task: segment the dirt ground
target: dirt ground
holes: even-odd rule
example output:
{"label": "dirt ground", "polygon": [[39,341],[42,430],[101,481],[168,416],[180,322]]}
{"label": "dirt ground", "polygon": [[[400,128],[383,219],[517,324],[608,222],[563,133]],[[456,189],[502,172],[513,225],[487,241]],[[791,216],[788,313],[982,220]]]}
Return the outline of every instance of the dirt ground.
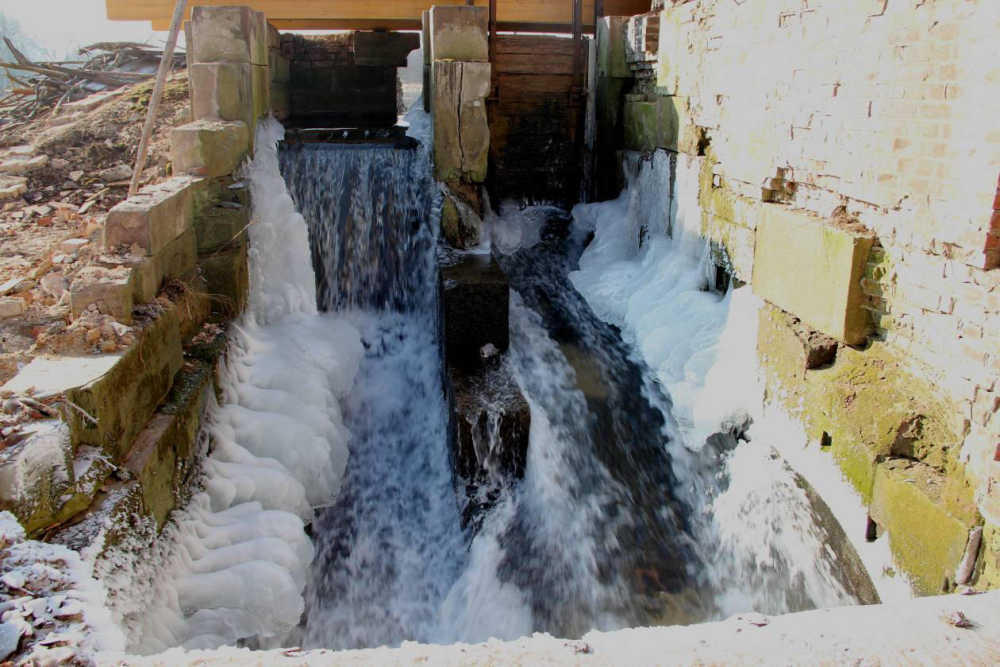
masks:
{"label": "dirt ground", "polygon": [[[101,240],[107,211],[125,198],[152,89],[152,81],[121,88],[113,98],[91,110],[48,115],[26,126],[0,131],[0,172],[7,171],[3,162],[13,154],[34,154],[48,156],[44,165],[22,173],[0,173],[0,184],[23,183],[24,192],[12,198],[0,199],[0,385],[15,375],[34,356],[49,352],[88,354],[124,349],[135,340],[131,328],[93,311],[71,322],[68,290],[79,270],[93,265],[102,251]],[[168,79],[141,182],[154,183],[169,176],[169,130],[190,120],[187,72],[178,72]]]}

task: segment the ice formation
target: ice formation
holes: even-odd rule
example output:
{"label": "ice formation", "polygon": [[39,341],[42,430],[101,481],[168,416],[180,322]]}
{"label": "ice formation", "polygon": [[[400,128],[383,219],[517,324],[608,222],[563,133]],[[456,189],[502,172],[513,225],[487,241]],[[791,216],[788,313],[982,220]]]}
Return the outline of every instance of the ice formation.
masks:
{"label": "ice formation", "polygon": [[350,391],[362,353],[359,334],[347,321],[317,313],[314,276],[309,261],[308,230],[294,207],[278,169],[276,145],[284,129],[271,118],[258,126],[256,158],[247,168],[254,204],[250,241],[251,286],[249,310],[232,326],[227,356],[218,373],[222,400],[211,406],[205,421],[201,489],[186,507],[174,515],[148,558],[129,558],[127,546],[115,556],[119,561],[119,585],[142,589],[142,595],[133,590],[113,607],[129,637],[129,650],[147,654],[173,647],[212,648],[250,637],[274,637],[299,625],[304,607],[303,591],[314,550],[303,524],[312,520],[314,508],[331,504],[337,496],[348,455],[349,433],[343,423],[339,401]]}
{"label": "ice formation", "polygon": [[[834,580],[824,559],[816,557],[824,550],[825,536],[809,510],[807,496],[778,452],[819,483],[837,518],[859,524],[865,510],[831,461],[820,461],[808,452],[805,432],[776,408],[765,406],[756,353],[759,299],[746,287],[730,290],[723,296],[708,289],[713,268],[709,244],[700,235],[701,215],[697,193],[700,158],[656,152],[651,159],[628,163],[629,185],[618,200],[576,206],[573,212],[577,234],[595,233],[570,279],[599,316],[618,327],[654,372],[670,398],[681,444],[690,452],[702,450],[711,434],[746,428],[746,439],[722,457],[723,475],[730,481],[721,492],[694,490],[691,500],[712,518],[700,527],[715,550],[713,576],[724,592],[719,605],[729,613],[753,609],[779,614],[791,609],[774,593],[790,580],[821,607],[852,603],[852,599]],[[862,531],[848,531],[882,598],[897,600],[907,587],[882,575],[889,561],[885,544],[870,545],[856,538]],[[673,464],[679,476],[697,486],[690,458],[673,442]]]}

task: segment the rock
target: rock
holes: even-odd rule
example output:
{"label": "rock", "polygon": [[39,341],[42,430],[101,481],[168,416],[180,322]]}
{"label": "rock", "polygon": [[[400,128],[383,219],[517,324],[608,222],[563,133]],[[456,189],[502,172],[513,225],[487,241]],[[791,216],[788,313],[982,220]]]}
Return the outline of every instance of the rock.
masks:
{"label": "rock", "polygon": [[11,199],[15,198],[26,192],[28,179],[25,177],[16,176],[0,175],[0,200]]}
{"label": "rock", "polygon": [[20,291],[20,288],[24,283],[29,282],[26,278],[11,278],[0,285],[0,296],[4,296],[8,294]]}
{"label": "rock", "polygon": [[471,372],[451,364],[448,369],[449,427],[449,441],[452,451],[456,474],[465,486],[466,498],[462,513],[463,522],[478,527],[487,510],[495,503],[504,486],[523,477],[526,462],[530,428],[530,408],[512,376],[509,367],[496,359],[491,359],[478,369]]}
{"label": "rock", "polygon": [[78,272],[70,288],[70,302],[72,315],[75,319],[86,310],[95,309],[104,314],[110,315],[119,321],[127,323],[131,322],[133,304],[130,280],[131,270],[126,268],[110,269],[89,265]]}
{"label": "rock", "polygon": [[19,174],[33,172],[46,166],[49,160],[48,156],[43,154],[32,156],[18,154],[14,154],[0,158],[0,173]]}
{"label": "rock", "polygon": [[117,351],[117,346],[115,342],[111,340],[104,340],[100,345],[101,352],[105,353],[109,353]]}
{"label": "rock", "polygon": [[98,172],[98,176],[102,181],[109,182],[120,181],[130,179],[132,175],[132,168],[129,166],[124,164],[120,164],[114,167],[102,170]]}
{"label": "rock", "polygon": [[51,166],[56,169],[65,169],[71,164],[67,160],[60,158],[55,158],[50,161]]}
{"label": "rock", "polygon": [[43,276],[40,281],[40,285],[43,292],[58,299],[68,287],[66,279],[60,273],[54,273]]}
{"label": "rock", "polygon": [[68,176],[70,180],[74,182],[78,182],[85,174],[85,172],[81,170],[76,170],[70,172]]}
{"label": "rock", "polygon": [[26,307],[25,301],[18,297],[0,297],[0,319],[3,319],[17,316],[21,314],[25,311]]}
{"label": "rock", "polygon": [[73,239],[68,239],[61,242],[59,246],[60,250],[65,253],[70,254],[78,253],[80,249],[88,245],[89,241],[86,239],[75,238]]}

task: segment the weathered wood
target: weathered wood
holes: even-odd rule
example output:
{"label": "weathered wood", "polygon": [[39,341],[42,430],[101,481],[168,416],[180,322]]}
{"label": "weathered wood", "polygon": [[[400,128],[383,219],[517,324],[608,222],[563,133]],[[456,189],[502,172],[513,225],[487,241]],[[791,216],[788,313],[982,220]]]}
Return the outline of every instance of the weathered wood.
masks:
{"label": "weathered wood", "polygon": [[520,36],[499,36],[497,40],[497,54],[558,55],[573,57],[573,43],[571,39],[555,36]]}
{"label": "weathered wood", "polygon": [[575,203],[579,189],[580,147],[574,138],[583,135],[578,125],[580,116],[571,103],[571,92],[579,83],[579,75],[574,79],[574,40],[556,36],[517,35],[498,37],[496,44],[496,55],[493,61],[497,99],[490,112],[491,142],[490,146],[491,172],[489,186],[493,197],[498,201],[511,197],[530,202],[551,202],[567,206]]}
{"label": "weathered wood", "polygon": [[[264,12],[270,21],[284,20],[283,29],[334,29],[331,25],[317,26],[316,20],[343,21],[337,28],[362,29],[358,21],[379,21],[381,27],[392,27],[385,22],[400,21],[413,21],[411,28],[419,27],[421,13],[434,5],[464,5],[465,0],[337,0],[241,0],[240,4],[245,4],[255,10]],[[550,31],[570,32],[573,18],[572,2],[556,0],[502,0],[497,6],[497,18],[500,30],[510,30],[527,25],[548,26]],[[171,16],[172,0],[105,0],[109,20],[151,20],[156,28],[162,29]],[[650,0],[603,0],[603,10],[608,15],[631,15],[648,12],[651,6]],[[585,31],[593,32],[594,0],[584,0]],[[220,6],[232,4],[233,0],[192,0],[191,6]],[[488,0],[475,0],[475,6],[488,7]]]}
{"label": "weathered wood", "polygon": [[512,74],[561,74],[572,67],[572,56],[551,55],[544,58],[540,58],[534,55],[514,53],[499,53],[494,60],[496,66],[504,72]]}

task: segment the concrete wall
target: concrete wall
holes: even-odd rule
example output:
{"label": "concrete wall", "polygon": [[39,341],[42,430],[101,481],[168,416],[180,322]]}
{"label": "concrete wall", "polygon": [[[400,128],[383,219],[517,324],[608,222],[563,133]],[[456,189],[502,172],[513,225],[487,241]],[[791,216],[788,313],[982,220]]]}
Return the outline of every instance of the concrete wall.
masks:
{"label": "concrete wall", "polygon": [[[846,354],[859,370],[884,352],[893,361],[883,383],[929,393],[922,405],[943,401],[958,423],[941,427],[934,454],[874,452],[878,438],[843,434],[845,448],[869,447],[858,486],[880,523],[895,526],[897,555],[933,546],[919,540],[908,546],[898,516],[887,517],[886,496],[903,505],[893,511],[933,515],[890,492],[891,458],[902,455],[967,501],[924,495],[967,528],[986,520],[987,547],[979,561],[983,580],[1000,585],[1000,450],[1000,394],[995,380],[1000,372],[1000,214],[1000,128],[993,113],[1000,90],[994,38],[1000,25],[1000,4],[987,0],[817,0],[806,5],[798,0],[699,0],[692,2],[658,1],[649,15],[605,20],[599,30],[598,145],[639,150],[665,149],[706,156],[700,187],[704,234],[713,240],[718,262],[793,319],[778,328],[801,325],[850,345],[870,345],[870,351]],[[793,393],[805,391],[817,370],[774,371]],[[874,414],[891,413],[894,389],[872,396]],[[937,577],[954,565],[954,548],[935,572]],[[820,382],[819,397],[831,395],[833,378]],[[762,349],[765,367],[783,355]],[[859,460],[846,455],[839,459],[846,470]],[[941,522],[937,535],[951,530]],[[860,419],[838,411],[843,420]]]}

